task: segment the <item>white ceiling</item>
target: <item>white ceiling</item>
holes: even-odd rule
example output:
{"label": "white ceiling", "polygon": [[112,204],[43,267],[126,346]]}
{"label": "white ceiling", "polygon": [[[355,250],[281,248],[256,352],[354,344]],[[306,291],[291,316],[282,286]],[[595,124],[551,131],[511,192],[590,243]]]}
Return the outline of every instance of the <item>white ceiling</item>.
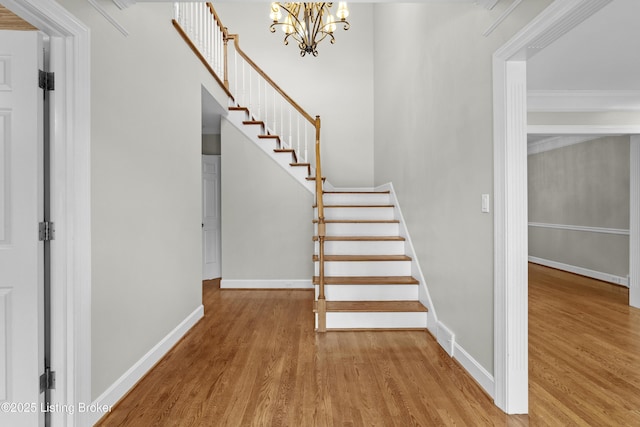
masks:
{"label": "white ceiling", "polygon": [[612,2],[536,55],[527,62],[528,88],[535,90],[640,90],[640,0],[613,0]]}

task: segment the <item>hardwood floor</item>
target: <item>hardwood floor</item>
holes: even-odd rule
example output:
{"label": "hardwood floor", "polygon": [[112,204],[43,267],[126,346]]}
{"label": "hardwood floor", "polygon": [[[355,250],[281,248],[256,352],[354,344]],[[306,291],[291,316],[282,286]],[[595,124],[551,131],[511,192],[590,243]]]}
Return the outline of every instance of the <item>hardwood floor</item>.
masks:
{"label": "hardwood floor", "polygon": [[216,283],[204,282],[205,317],[98,425],[105,426],[427,426],[441,425],[478,426],[640,425],[640,310],[628,308],[626,289],[537,266],[530,265],[530,416],[507,416],[493,406],[492,401],[459,365],[447,356],[429,333],[417,331],[389,332],[331,332],[321,335],[313,332],[312,291],[292,291],[220,290]]}
{"label": "hardwood floor", "polygon": [[530,421],[534,425],[640,426],[640,310],[628,306],[628,289],[537,265],[529,264],[529,359]]}

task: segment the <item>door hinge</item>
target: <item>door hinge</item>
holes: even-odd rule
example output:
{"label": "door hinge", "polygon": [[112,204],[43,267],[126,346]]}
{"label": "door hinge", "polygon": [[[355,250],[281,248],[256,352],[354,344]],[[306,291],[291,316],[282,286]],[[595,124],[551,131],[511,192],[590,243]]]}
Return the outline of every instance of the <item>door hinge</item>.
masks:
{"label": "door hinge", "polygon": [[39,86],[40,88],[45,90],[46,91],[53,91],[55,87],[55,82],[54,73],[52,72],[46,72],[42,70],[39,70]]}
{"label": "door hinge", "polygon": [[49,241],[54,240],[55,236],[55,225],[53,222],[45,221],[39,223],[39,241]]}
{"label": "door hinge", "polygon": [[56,375],[55,371],[51,371],[50,368],[46,368],[45,373],[40,376],[40,394],[48,390],[55,390],[56,380]]}

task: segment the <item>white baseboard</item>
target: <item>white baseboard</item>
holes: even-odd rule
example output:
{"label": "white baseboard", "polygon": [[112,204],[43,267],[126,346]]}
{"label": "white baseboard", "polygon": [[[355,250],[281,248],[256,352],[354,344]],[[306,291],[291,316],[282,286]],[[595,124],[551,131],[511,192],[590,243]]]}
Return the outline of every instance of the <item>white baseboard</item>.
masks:
{"label": "white baseboard", "polygon": [[456,342],[453,356],[462,366],[490,396],[491,398],[495,398],[495,384],[494,377],[471,356]]}
{"label": "white baseboard", "polygon": [[276,280],[246,280],[222,279],[220,287],[223,289],[314,289],[314,287],[311,280],[284,280],[280,279]]}
{"label": "white baseboard", "polygon": [[[92,406],[100,408],[113,406],[171,349],[204,315],[204,306],[200,305],[172,331],[159,342],[130,368],[91,404]],[[90,416],[90,425],[97,423],[100,418],[106,414],[102,412],[92,412]]]}
{"label": "white baseboard", "polygon": [[528,257],[529,262],[577,274],[603,281],[629,287],[629,282],[628,277],[624,277],[592,270],[581,267],[571,265],[536,257],[532,256]]}

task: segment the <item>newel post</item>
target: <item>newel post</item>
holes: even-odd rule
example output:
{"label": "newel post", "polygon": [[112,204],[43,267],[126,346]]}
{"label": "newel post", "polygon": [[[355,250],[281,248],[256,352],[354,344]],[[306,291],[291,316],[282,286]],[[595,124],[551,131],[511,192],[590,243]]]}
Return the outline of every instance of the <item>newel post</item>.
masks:
{"label": "newel post", "polygon": [[228,28],[224,26],[223,31],[223,41],[224,45],[223,62],[224,66],[223,73],[224,73],[223,78],[223,82],[225,87],[229,90],[228,69],[228,40],[229,42]]}

